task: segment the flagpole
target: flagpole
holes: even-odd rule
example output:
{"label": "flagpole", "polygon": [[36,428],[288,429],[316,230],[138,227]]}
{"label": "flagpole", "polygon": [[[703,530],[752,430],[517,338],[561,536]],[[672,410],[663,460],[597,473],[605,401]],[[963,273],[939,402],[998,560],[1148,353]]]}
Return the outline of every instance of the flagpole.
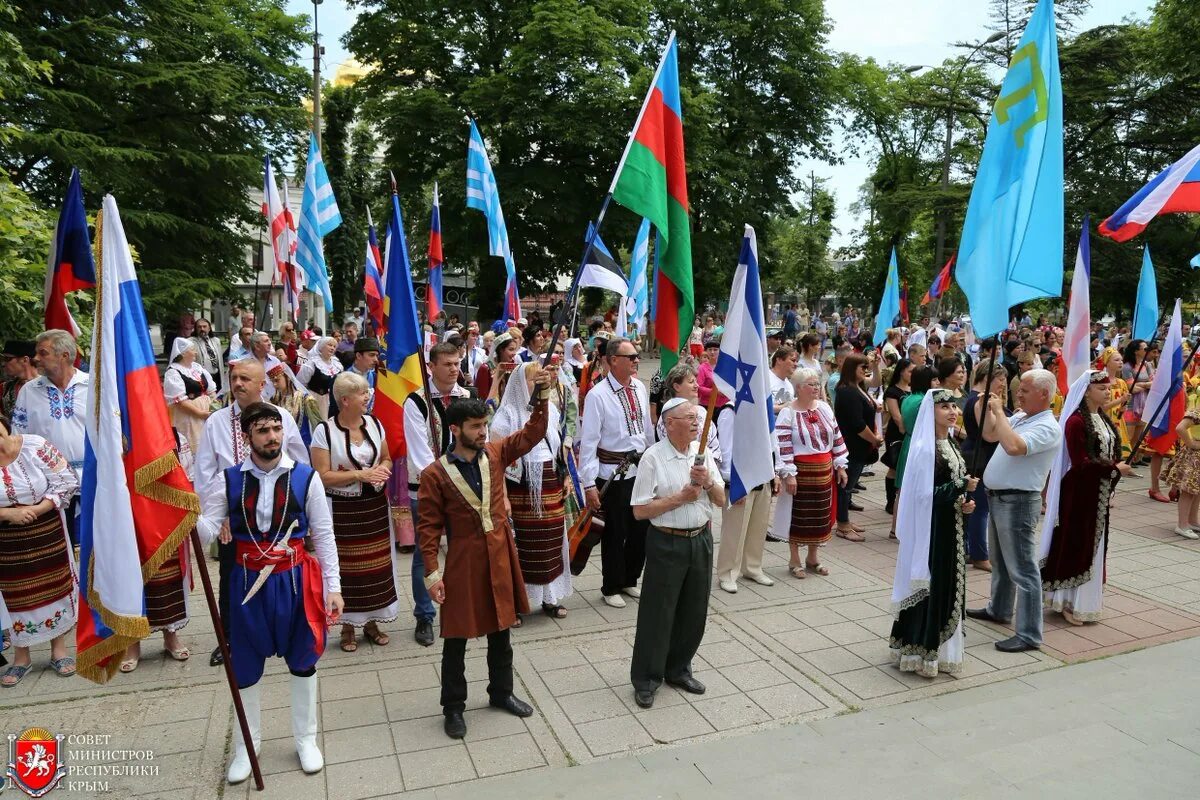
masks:
{"label": "flagpole", "polygon": [[999,331],[993,338],[993,343],[989,353],[989,360],[990,364],[985,387],[982,395],[984,407],[980,414],[979,429],[979,441],[975,449],[969,475],[979,478],[979,460],[984,446],[984,431],[986,423],[989,402],[991,395],[990,390],[993,377],[996,373],[996,357],[999,346]]}
{"label": "flagpole", "polygon": [[[252,740],[241,696],[234,677],[232,659],[227,639],[225,635],[217,602],[214,594],[203,547],[197,529],[193,526],[190,536],[191,548],[195,554],[207,604],[223,659],[224,670],[233,702],[236,719],[244,742],[251,744]],[[247,745],[246,750],[249,759],[256,790],[261,792],[264,788],[264,783],[257,755],[253,746]]]}
{"label": "flagpole", "polygon": [[719,393],[714,386],[709,395],[709,399],[706,408],[706,415],[696,456],[694,462],[695,466],[703,466],[707,449],[707,445],[716,404],[716,400]]}
{"label": "flagpole", "polygon": [[[258,307],[261,283],[260,281],[261,273],[261,267],[256,272],[256,281],[253,300],[252,298],[251,309],[254,312],[256,323],[261,323],[261,317],[258,312]],[[265,262],[265,258],[263,255],[263,228],[260,227],[258,248],[259,258]],[[270,221],[266,220],[265,224],[269,225]]]}
{"label": "flagpole", "polygon": [[[1132,445],[1129,457],[1124,461],[1131,465],[1140,447],[1150,430],[1150,421],[1156,419],[1171,399],[1171,395],[1166,392],[1152,414],[1147,418],[1143,418],[1144,425],[1138,437]],[[1200,345],[1200,336],[1195,341],[1189,340],[1191,351],[1179,374],[1181,379],[1195,359],[1197,346]]]}

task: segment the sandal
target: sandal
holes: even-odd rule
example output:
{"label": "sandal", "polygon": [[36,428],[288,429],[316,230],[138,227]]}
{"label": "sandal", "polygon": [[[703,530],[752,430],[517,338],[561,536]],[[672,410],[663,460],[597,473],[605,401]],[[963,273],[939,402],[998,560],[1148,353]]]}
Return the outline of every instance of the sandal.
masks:
{"label": "sandal", "polygon": [[51,668],[61,677],[70,677],[76,673],[76,660],[72,657],[67,656],[59,659],[51,659],[50,664]]}
{"label": "sandal", "polygon": [[889,539],[892,540],[897,540],[898,538],[896,534],[896,531],[894,529],[889,532]]}
{"label": "sandal", "polygon": [[515,614],[515,621],[511,627],[513,629],[521,628],[523,625],[523,620],[521,614]]}
{"label": "sandal", "polygon": [[387,645],[390,641],[390,636],[380,630],[376,622],[372,621],[364,627],[364,634],[374,645],[381,646]]}
{"label": "sandal", "polygon": [[166,651],[172,659],[182,662],[183,661],[187,661],[190,657],[190,650],[186,645],[177,649],[167,649]]}
{"label": "sandal", "polygon": [[340,638],[340,647],[343,652],[356,652],[357,646],[354,628],[349,626],[343,626]]}
{"label": "sandal", "polygon": [[821,576],[827,576],[830,574],[828,569],[822,563],[810,564],[806,561],[804,567],[806,571]]}
{"label": "sandal", "polygon": [[861,533],[865,532],[865,528],[853,523],[849,523],[851,529],[857,533]]}
{"label": "sandal", "polygon": [[542,606],[543,613],[547,616],[554,619],[561,619],[567,617],[567,611],[562,605],[554,605],[543,603]]}
{"label": "sandal", "polygon": [[9,667],[0,678],[0,686],[7,688],[15,687],[31,669],[31,664],[25,665],[14,665]]}
{"label": "sandal", "polygon": [[120,662],[119,669],[121,673],[131,673],[137,669],[141,658],[132,658],[130,659],[125,659]]}
{"label": "sandal", "polygon": [[851,528],[848,530],[839,529],[834,530],[837,537],[853,542],[862,542],[866,540],[860,533]]}
{"label": "sandal", "polygon": [[806,579],[806,574],[803,565],[793,565],[789,564],[788,569],[791,576],[797,579]]}

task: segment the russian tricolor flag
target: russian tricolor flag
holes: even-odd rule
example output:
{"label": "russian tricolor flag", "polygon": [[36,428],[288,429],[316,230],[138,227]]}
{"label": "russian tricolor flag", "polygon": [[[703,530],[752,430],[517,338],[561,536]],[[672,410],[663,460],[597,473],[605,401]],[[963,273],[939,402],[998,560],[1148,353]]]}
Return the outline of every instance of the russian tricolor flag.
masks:
{"label": "russian tricolor flag", "polygon": [[1146,446],[1160,454],[1167,454],[1178,438],[1174,430],[1186,413],[1186,395],[1184,391],[1182,371],[1184,363],[1182,339],[1181,301],[1177,299],[1164,342],[1158,367],[1151,384],[1141,418],[1150,427],[1146,437]]}
{"label": "russian tricolor flag", "polygon": [[373,325],[376,337],[383,337],[385,333],[383,296],[384,292],[383,276],[384,270],[382,257],[378,244],[376,231],[368,207],[368,234],[364,265],[364,294],[367,305],[368,315]]}
{"label": "russian tricolor flag", "polygon": [[1069,306],[1062,348],[1063,360],[1058,366],[1057,377],[1060,392],[1065,398],[1073,382],[1090,368],[1090,262],[1089,219],[1084,215],[1069,299]]}
{"label": "russian tricolor flag", "polygon": [[96,286],[96,274],[87,224],[79,170],[73,167],[68,188],[56,227],[49,259],[45,288],[45,300],[44,321],[46,329],[60,329],[69,331],[77,338],[81,332],[66,304],[67,293]]}
{"label": "russian tricolor flag", "polygon": [[1126,202],[1099,226],[1099,233],[1117,241],[1127,241],[1142,232],[1153,218],[1161,214],[1193,212],[1200,212],[1200,144],[1177,162],[1164,170]]}
{"label": "russian tricolor flag", "polygon": [[95,232],[101,253],[94,326],[84,462],[81,480],[80,529],[79,620],[76,634],[79,675],[101,684],[115,674],[126,646],[150,635],[143,599],[145,583],[167,559],[179,558],[180,548],[199,516],[199,502],[176,456],[174,438],[149,337],[141,293],[115,199],[107,195]]}
{"label": "russian tricolor flag", "polygon": [[443,272],[444,260],[443,256],[438,187],[435,181],[433,197],[428,255],[428,264],[429,274],[426,294],[427,308],[427,320],[432,322],[443,309]]}

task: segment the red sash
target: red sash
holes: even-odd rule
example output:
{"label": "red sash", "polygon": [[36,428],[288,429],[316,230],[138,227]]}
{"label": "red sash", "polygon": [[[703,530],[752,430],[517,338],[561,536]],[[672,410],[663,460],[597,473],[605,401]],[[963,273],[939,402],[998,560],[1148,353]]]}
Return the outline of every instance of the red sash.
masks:
{"label": "red sash", "polygon": [[263,555],[253,543],[236,539],[236,556],[238,564],[249,570],[260,571],[270,564],[275,564],[275,575],[297,566],[302,568],[303,598],[305,616],[313,635],[315,651],[319,654],[323,653],[327,623],[323,591],[323,580],[319,563],[316,558],[305,550],[303,538],[293,538],[288,541],[290,549],[282,552],[272,550]]}

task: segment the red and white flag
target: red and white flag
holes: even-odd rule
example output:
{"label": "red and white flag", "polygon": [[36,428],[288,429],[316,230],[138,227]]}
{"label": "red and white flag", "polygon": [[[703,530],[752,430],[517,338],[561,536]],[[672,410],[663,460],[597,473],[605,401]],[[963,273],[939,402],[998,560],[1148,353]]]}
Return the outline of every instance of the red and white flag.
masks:
{"label": "red and white flag", "polygon": [[1069,301],[1068,312],[1062,348],[1063,359],[1058,371],[1058,380],[1060,392],[1064,398],[1073,382],[1091,367],[1090,338],[1090,261],[1089,220],[1086,214],[1082,226]]}

